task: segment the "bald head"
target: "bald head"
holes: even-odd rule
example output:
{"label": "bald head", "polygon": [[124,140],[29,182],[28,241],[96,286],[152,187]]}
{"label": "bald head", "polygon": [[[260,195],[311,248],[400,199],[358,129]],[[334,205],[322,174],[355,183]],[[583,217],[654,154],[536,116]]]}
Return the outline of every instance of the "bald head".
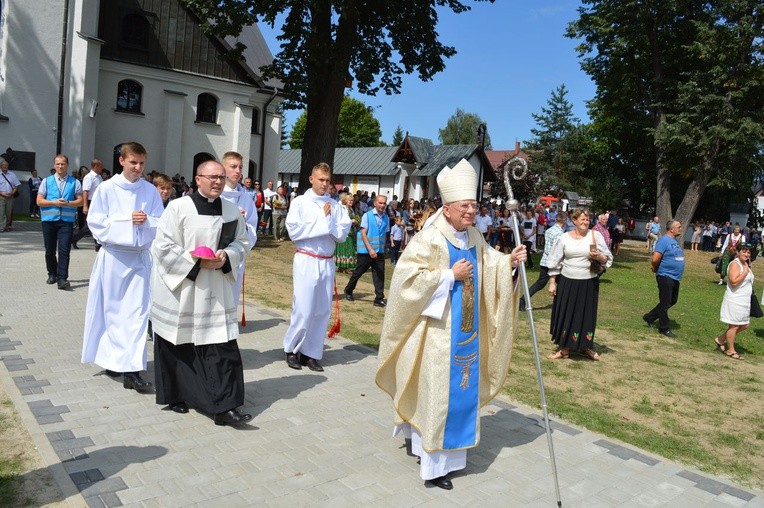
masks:
{"label": "bald head", "polygon": [[226,171],[223,165],[215,161],[207,161],[200,164],[197,168],[197,173],[195,180],[200,193],[206,197],[212,199],[218,198],[222,192],[225,186],[226,175]]}

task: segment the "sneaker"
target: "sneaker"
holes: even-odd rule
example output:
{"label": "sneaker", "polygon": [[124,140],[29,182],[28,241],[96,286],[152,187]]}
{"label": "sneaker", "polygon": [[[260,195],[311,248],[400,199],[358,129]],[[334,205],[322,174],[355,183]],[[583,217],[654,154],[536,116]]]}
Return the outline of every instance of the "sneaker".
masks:
{"label": "sneaker", "polygon": [[718,283],[719,286],[721,286],[725,284],[723,279],[720,279]]}

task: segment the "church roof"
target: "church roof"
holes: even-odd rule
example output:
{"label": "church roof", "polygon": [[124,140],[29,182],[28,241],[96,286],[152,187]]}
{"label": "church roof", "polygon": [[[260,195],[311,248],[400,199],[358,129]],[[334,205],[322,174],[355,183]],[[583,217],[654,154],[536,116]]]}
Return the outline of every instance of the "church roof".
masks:
{"label": "church roof", "polygon": [[[336,148],[332,173],[340,175],[362,175],[385,176],[395,175],[399,171],[397,163],[390,162],[398,147],[361,147],[359,148]],[[281,150],[279,157],[279,173],[296,174],[300,172],[301,160],[301,149]]]}

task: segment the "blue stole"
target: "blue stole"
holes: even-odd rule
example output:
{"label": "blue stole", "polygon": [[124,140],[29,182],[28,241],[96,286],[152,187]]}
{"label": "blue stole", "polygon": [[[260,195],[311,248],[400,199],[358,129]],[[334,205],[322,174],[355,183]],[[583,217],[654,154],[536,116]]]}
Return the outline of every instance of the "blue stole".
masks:
{"label": "blue stole", "polygon": [[476,445],[479,402],[479,346],[478,325],[479,319],[478,276],[476,252],[475,246],[467,250],[461,250],[447,242],[450,259],[450,267],[462,259],[469,261],[474,266],[472,281],[473,299],[474,307],[471,331],[462,331],[462,312],[463,292],[466,287],[463,281],[455,281],[450,293],[451,305],[450,313],[451,319],[451,362],[447,413],[444,433],[443,450],[462,449]]}

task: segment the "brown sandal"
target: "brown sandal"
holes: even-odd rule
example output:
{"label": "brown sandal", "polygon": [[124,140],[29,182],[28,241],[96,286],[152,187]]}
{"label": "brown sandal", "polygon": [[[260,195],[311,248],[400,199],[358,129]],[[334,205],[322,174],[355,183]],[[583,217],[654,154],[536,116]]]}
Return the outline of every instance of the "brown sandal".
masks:
{"label": "brown sandal", "polygon": [[582,351],[582,353],[591,359],[595,361],[599,361],[600,357],[598,353],[592,349],[587,349]]}
{"label": "brown sandal", "polygon": [[733,359],[736,360],[743,360],[745,359],[736,352],[725,352],[725,353],[728,357]]}
{"label": "brown sandal", "polygon": [[718,350],[723,353],[726,353],[726,345],[718,342],[716,337],[714,340],[714,342]]}
{"label": "brown sandal", "polygon": [[560,359],[568,359],[569,357],[569,353],[565,353],[564,354],[562,350],[557,350],[556,352],[551,354],[546,357],[551,360]]}

